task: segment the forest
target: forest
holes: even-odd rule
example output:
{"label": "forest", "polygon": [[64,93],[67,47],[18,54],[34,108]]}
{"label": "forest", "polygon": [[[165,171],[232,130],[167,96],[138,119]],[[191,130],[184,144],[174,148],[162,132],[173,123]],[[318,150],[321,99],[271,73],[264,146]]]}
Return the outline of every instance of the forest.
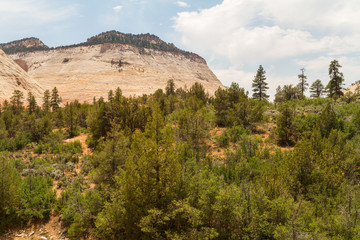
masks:
{"label": "forest", "polygon": [[[278,87],[274,102],[268,101],[266,73],[261,64],[254,78],[252,96],[236,83],[227,88],[220,88],[210,97],[201,84],[196,83],[189,88],[177,88],[173,80],[169,80],[165,89],[158,89],[154,94],[135,97],[124,97],[120,88],[109,91],[107,99],[95,97],[92,103],[61,103],[61,97],[56,88],[44,92],[42,102],[37,102],[33,94],[15,90],[11,99],[1,104],[0,127],[0,234],[11,228],[49,219],[51,215],[58,215],[69,239],[325,239],[360,239],[360,115],[359,92],[342,94],[343,76],[338,62],[334,59],[329,66],[329,83],[325,86],[318,79],[309,87],[304,68],[295,84]],[[74,139],[78,136],[86,136],[86,145]],[[312,97],[304,96],[309,89]]]}

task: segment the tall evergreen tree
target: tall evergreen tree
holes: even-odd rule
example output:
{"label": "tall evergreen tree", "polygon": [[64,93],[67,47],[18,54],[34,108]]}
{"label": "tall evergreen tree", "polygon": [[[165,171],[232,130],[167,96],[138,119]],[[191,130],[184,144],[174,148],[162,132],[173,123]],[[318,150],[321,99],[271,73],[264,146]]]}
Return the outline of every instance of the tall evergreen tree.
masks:
{"label": "tall evergreen tree", "polygon": [[341,91],[342,87],[343,86],[341,86],[344,80],[343,75],[343,73],[339,71],[339,67],[340,69],[342,67],[337,60],[332,60],[329,67],[329,72],[330,80],[327,86],[328,93],[329,97],[331,97],[338,98],[338,97],[343,95],[343,92]]}
{"label": "tall evergreen tree", "polygon": [[298,75],[299,81],[299,82],[298,86],[301,92],[301,98],[304,98],[304,92],[307,90],[308,84],[306,80],[307,78],[308,77],[304,74],[305,70],[303,67],[302,69],[299,70],[301,70],[301,74]]}
{"label": "tall evergreen tree", "polygon": [[338,129],[339,127],[339,122],[337,118],[336,114],[331,104],[329,102],[326,107],[323,110],[318,120],[318,124],[320,129],[321,134],[323,137],[327,137],[329,136],[332,129]]}
{"label": "tall evergreen tree", "polygon": [[58,91],[56,87],[54,87],[54,90],[53,88],[52,93],[50,103],[52,110],[52,111],[56,111],[59,107],[60,101],[61,103],[60,95],[59,97]]}
{"label": "tall evergreen tree", "polygon": [[120,103],[122,95],[122,90],[118,87],[115,91],[115,95],[113,101],[119,103]]}
{"label": "tall evergreen tree", "polygon": [[166,95],[168,96],[171,95],[175,95],[175,84],[173,79],[171,79],[167,81],[166,91]]}
{"label": "tall evergreen tree", "polygon": [[35,112],[37,105],[35,97],[32,93],[33,92],[29,92],[28,95],[27,102],[28,100],[28,105],[27,107],[29,112],[31,113]]}
{"label": "tall evergreen tree", "polygon": [[324,89],[324,87],[320,79],[318,79],[314,82],[313,82],[310,88],[311,97],[314,98],[320,97],[323,93]]}
{"label": "tall evergreen tree", "polygon": [[285,144],[287,145],[292,143],[293,135],[295,131],[294,122],[294,112],[288,104],[285,104],[280,107],[280,113],[277,118],[276,121],[277,126],[276,130],[277,140],[278,140],[280,144]]}
{"label": "tall evergreen tree", "polygon": [[14,90],[13,95],[11,97],[11,106],[14,113],[19,113],[23,108],[23,93],[19,90]]}
{"label": "tall evergreen tree", "polygon": [[267,85],[269,84],[265,82],[266,78],[265,73],[267,72],[263,69],[262,65],[260,65],[257,71],[257,73],[254,79],[252,84],[253,90],[253,98],[256,99],[262,100],[270,98],[268,97],[270,96],[266,94],[266,90],[270,88]]}
{"label": "tall evergreen tree", "polygon": [[65,119],[65,124],[67,128],[67,131],[70,137],[72,137],[76,136],[77,126],[77,113],[75,103],[71,102],[70,105],[68,102],[66,105],[64,109]]}
{"label": "tall evergreen tree", "polygon": [[108,93],[108,100],[109,102],[113,102],[114,98],[113,92],[111,89]]}
{"label": "tall evergreen tree", "polygon": [[50,97],[50,92],[49,90],[45,90],[43,98],[43,103],[42,108],[43,106],[43,111],[48,112],[50,111],[50,99],[51,95]]}
{"label": "tall evergreen tree", "polygon": [[205,89],[201,83],[195,82],[192,86],[189,91],[189,95],[194,96],[201,100],[205,104],[207,102],[208,98],[208,93],[205,92]]}

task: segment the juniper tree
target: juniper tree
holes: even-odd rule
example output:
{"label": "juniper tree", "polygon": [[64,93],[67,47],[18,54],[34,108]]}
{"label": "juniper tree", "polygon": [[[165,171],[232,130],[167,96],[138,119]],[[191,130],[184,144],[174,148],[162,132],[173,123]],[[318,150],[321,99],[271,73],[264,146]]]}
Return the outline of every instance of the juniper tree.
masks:
{"label": "juniper tree", "polygon": [[265,82],[266,78],[265,73],[267,72],[263,69],[262,65],[260,65],[257,71],[257,73],[254,79],[252,84],[253,90],[253,98],[256,99],[262,100],[270,98],[268,97],[270,96],[266,94],[266,90],[270,88],[267,85],[269,84]]}

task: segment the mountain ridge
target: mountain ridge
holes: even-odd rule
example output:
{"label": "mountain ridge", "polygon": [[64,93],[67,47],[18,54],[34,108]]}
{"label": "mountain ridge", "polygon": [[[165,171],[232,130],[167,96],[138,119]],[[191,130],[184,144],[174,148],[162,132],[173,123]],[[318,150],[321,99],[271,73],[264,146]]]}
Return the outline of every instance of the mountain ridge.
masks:
{"label": "mountain ridge", "polygon": [[44,51],[49,51],[55,49],[61,49],[72,48],[82,46],[89,46],[103,44],[122,44],[131,45],[136,47],[140,49],[140,52],[144,52],[144,49],[151,49],[182,54],[186,57],[192,59],[200,59],[205,62],[205,59],[194,53],[183,50],[177,47],[172,43],[167,43],[157,36],[149,33],[141,34],[122,33],[118,31],[112,30],[95,35],[89,38],[84,42],[69,45],[53,47],[49,47],[42,42],[39,38],[33,37],[25,38],[18,40],[13,41],[6,43],[0,43],[0,48],[7,54],[14,54],[23,52]]}
{"label": "mountain ridge", "polygon": [[30,38],[25,38],[18,40],[13,41],[6,43],[0,43],[0,49],[4,51],[7,54],[12,54],[20,52],[24,52],[39,51],[51,49],[46,45],[38,38],[32,37],[28,37]]}
{"label": "mountain ridge", "polygon": [[[21,48],[27,50],[10,54],[8,55],[45,89],[50,89],[57,87],[62,98],[66,102],[75,100],[91,102],[93,98],[106,97],[109,90],[120,87],[125,96],[134,95],[150,94],[159,89],[165,89],[168,80],[173,79],[177,87],[190,87],[196,82],[201,83],[212,96],[216,90],[223,85],[209,68],[204,59],[196,54],[181,50],[170,43],[166,43],[156,36],[151,34],[125,34],[114,31],[109,31],[90,38],[85,42],[81,44],[52,48],[47,48],[43,46],[44,50],[34,51],[28,48]],[[11,47],[27,45],[18,40],[17,45],[13,43]]]}

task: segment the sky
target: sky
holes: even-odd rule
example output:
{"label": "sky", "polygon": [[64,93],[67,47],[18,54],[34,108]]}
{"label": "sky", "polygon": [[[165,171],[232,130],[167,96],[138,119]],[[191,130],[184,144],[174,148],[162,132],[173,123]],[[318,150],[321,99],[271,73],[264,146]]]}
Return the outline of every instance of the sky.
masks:
{"label": "sky", "polygon": [[0,0],[0,44],[28,37],[37,37],[47,45],[53,47],[83,42],[90,37],[109,30],[115,30],[125,33],[149,33],[157,35],[166,42],[171,42],[182,49],[196,53],[205,58],[210,68],[224,85],[228,86],[234,81],[251,93],[251,85],[259,65],[264,67],[269,87],[268,93],[273,97],[277,86],[287,84],[297,85],[301,67],[305,69],[309,84],[319,78],[325,86],[329,81],[328,68],[333,58],[339,61],[345,79],[344,88],[360,79],[360,2],[355,0],[215,0],[73,0]]}

